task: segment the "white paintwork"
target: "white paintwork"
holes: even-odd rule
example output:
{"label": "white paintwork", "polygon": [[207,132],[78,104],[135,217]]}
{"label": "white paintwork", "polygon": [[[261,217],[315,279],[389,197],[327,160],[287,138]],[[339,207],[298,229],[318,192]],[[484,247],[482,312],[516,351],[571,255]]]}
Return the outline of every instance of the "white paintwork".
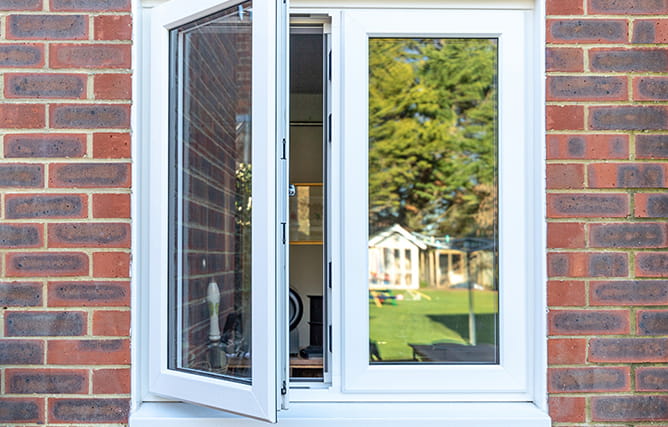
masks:
{"label": "white paintwork", "polygon": [[269,0],[253,0],[253,12],[252,137],[253,190],[252,233],[252,377],[251,385],[167,369],[167,354],[167,312],[168,212],[168,160],[169,48],[168,34],[170,29],[217,11],[235,5],[239,1],[197,0],[173,0],[152,9],[150,24],[151,75],[150,80],[150,135],[151,153],[148,162],[148,178],[151,182],[150,203],[145,214],[150,217],[147,254],[148,273],[146,286],[150,287],[149,308],[149,377],[148,390],[154,393],[271,421],[276,419],[276,296],[276,178],[276,61],[276,3]]}

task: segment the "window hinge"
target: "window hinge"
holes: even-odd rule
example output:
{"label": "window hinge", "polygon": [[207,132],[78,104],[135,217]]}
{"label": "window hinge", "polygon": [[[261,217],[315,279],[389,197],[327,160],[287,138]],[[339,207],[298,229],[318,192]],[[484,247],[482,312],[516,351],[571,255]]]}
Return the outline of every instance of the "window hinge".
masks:
{"label": "window hinge", "polygon": [[285,245],[286,243],[286,224],[285,222],[281,222],[282,232],[282,244]]}
{"label": "window hinge", "polygon": [[285,396],[287,393],[287,389],[286,382],[284,381],[282,381],[281,391],[281,395]]}
{"label": "window hinge", "polygon": [[327,130],[328,134],[328,142],[332,143],[332,115],[331,112],[328,116]]}
{"label": "window hinge", "polygon": [[332,287],[332,263],[330,262],[328,262],[328,266],[327,267],[328,271],[327,272],[328,288],[331,289]]}
{"label": "window hinge", "polygon": [[333,343],[332,334],[332,325],[329,325],[328,328],[328,333],[329,337],[328,338],[329,348],[329,352],[332,353],[332,341]]}
{"label": "window hinge", "polygon": [[332,51],[330,50],[328,54],[328,80],[331,81],[332,79]]}

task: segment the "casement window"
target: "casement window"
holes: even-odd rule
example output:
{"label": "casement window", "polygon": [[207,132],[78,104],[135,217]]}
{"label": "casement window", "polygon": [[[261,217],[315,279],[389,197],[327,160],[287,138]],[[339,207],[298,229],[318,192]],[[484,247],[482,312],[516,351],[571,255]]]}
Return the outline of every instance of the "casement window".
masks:
{"label": "casement window", "polygon": [[543,180],[542,141],[540,5],[525,0],[467,3],[429,1],[368,3],[307,1],[171,0],[144,10],[141,114],[137,206],[139,211],[136,262],[135,408],[130,425],[219,425],[254,425],[260,420],[290,425],[407,425],[414,422],[461,425],[550,425],[545,410]]}

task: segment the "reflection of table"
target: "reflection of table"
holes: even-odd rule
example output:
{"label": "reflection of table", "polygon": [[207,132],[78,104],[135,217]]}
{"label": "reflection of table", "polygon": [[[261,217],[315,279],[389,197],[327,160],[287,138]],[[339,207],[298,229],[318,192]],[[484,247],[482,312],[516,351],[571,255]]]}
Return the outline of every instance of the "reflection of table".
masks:
{"label": "reflection of table", "polygon": [[479,362],[494,363],[498,362],[497,351],[497,347],[492,344],[465,345],[449,343],[440,343],[427,345],[411,344],[408,345],[413,349],[413,359],[417,361],[432,362]]}
{"label": "reflection of table", "polygon": [[297,357],[290,357],[290,377],[301,378],[307,377],[311,378],[323,376],[323,358],[316,357],[308,359],[304,359]]}

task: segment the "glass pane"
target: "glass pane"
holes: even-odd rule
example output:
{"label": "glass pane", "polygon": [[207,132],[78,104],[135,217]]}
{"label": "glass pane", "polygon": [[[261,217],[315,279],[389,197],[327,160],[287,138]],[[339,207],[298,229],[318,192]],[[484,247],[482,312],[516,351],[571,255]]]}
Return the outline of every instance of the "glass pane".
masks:
{"label": "glass pane", "polygon": [[170,191],[172,203],[170,214],[170,234],[172,238],[170,261],[170,334],[169,363],[171,369],[184,370],[205,375],[225,376],[235,380],[250,382],[251,370],[251,149],[251,2],[246,2],[173,31],[171,39],[175,60],[172,66],[172,122],[171,151],[173,167],[170,178]]}
{"label": "glass pane", "polygon": [[372,38],[369,42],[369,263],[370,363],[498,363],[497,143],[497,39],[444,39]]}

